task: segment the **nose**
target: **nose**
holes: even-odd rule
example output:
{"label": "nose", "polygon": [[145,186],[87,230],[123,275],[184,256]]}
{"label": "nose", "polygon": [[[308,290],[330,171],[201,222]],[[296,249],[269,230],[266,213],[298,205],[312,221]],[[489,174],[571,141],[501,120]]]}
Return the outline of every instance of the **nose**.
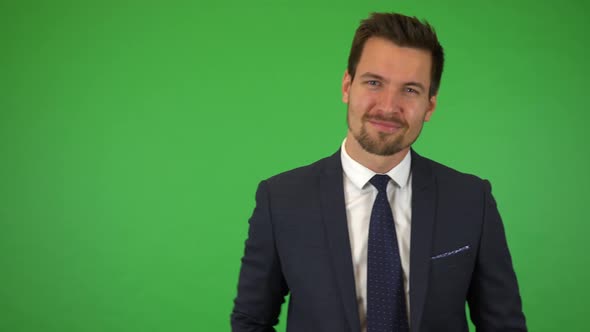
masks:
{"label": "nose", "polygon": [[393,90],[388,89],[382,91],[378,100],[377,108],[379,112],[385,115],[389,115],[397,112],[401,112],[402,110],[400,102],[400,96],[398,92]]}

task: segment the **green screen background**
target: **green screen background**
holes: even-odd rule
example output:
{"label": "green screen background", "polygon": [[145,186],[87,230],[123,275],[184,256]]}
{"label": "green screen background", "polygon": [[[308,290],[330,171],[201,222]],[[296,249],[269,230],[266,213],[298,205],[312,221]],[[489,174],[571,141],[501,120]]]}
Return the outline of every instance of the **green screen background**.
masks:
{"label": "green screen background", "polygon": [[[588,206],[590,178],[587,79],[590,75],[588,40],[590,4],[586,1],[405,1],[217,1],[124,1],[120,2],[58,1],[1,1],[0,12],[0,332],[8,331],[227,331],[249,217],[254,206],[254,192],[259,180],[334,153],[346,134],[345,107],[341,102],[340,83],[354,29],[371,11],[396,11],[428,19],[437,29],[447,57],[437,111],[415,147],[418,152],[453,167],[491,180],[505,224],[530,331],[583,331],[587,324],[586,299],[590,297],[588,264],[588,219],[583,212]],[[230,207],[220,197],[229,197]]]}

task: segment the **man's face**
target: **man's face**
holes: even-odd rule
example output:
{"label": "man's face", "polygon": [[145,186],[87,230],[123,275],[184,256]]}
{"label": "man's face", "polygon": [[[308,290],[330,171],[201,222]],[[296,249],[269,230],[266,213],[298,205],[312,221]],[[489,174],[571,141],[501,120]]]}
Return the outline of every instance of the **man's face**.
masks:
{"label": "man's face", "polygon": [[429,52],[415,48],[401,47],[383,38],[371,37],[366,42],[356,70],[354,81],[347,71],[342,82],[343,101],[348,104],[347,118],[349,130],[347,139],[355,139],[363,149],[372,154],[387,156],[409,149],[420,133],[424,122],[429,120],[436,106],[436,96],[429,97],[431,65],[432,60]]}

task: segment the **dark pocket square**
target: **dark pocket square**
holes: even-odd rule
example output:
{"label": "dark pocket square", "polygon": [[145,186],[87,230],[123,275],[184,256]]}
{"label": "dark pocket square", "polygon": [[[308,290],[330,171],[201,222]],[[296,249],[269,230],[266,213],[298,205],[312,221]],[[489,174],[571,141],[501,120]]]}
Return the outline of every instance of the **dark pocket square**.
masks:
{"label": "dark pocket square", "polygon": [[438,259],[446,257],[457,254],[459,253],[470,249],[470,247],[471,246],[467,245],[460,248],[434,256],[431,257],[432,260]]}

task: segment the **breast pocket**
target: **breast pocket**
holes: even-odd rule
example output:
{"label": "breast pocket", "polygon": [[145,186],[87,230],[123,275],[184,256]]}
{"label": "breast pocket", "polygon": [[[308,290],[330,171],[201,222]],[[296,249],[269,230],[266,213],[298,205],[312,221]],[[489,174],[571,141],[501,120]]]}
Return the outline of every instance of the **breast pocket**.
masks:
{"label": "breast pocket", "polygon": [[431,267],[430,284],[430,292],[436,299],[447,302],[448,305],[453,305],[456,299],[463,299],[469,286],[474,266],[474,260],[475,250],[471,247],[459,250],[460,248],[450,250],[435,254],[430,260]]}
{"label": "breast pocket", "polygon": [[435,266],[440,265],[451,267],[456,267],[460,265],[464,260],[468,260],[471,256],[471,245],[465,245],[455,249],[437,254],[431,257],[431,260]]}

